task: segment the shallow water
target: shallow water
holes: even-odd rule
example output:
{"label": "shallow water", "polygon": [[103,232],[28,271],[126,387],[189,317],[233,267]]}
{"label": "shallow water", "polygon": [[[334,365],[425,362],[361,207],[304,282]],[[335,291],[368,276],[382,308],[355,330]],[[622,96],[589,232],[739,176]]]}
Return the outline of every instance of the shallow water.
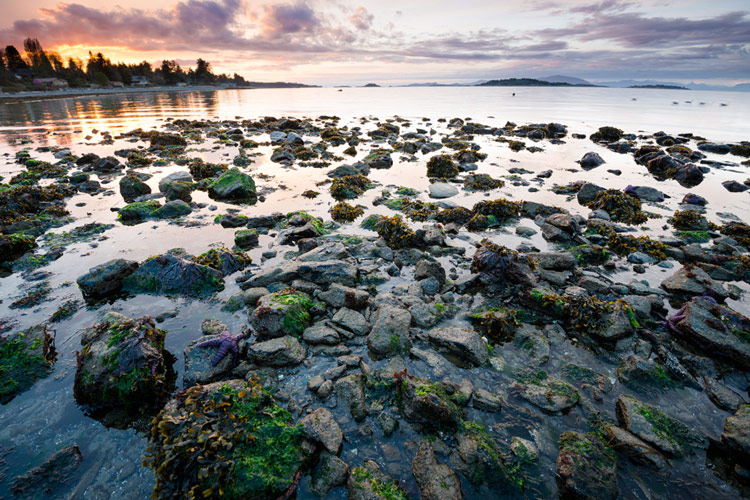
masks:
{"label": "shallow water", "polygon": [[[492,191],[492,196],[554,204],[585,215],[589,212],[574,201],[546,190],[553,185],[588,179],[603,186],[622,189],[629,184],[654,186],[672,197],[662,204],[644,206],[647,211],[669,216],[686,190],[674,181],[657,182],[628,155],[617,154],[586,140],[572,139],[570,133],[589,134],[601,126],[612,125],[634,133],[695,133],[715,142],[750,140],[750,94],[629,89],[525,88],[413,88],[238,90],[92,97],[0,104],[0,156],[0,175],[8,178],[24,168],[13,161],[14,152],[30,146],[33,158],[52,161],[52,154],[32,151],[38,146],[65,146],[79,155],[90,151],[104,156],[135,144],[121,140],[101,146],[99,130],[116,134],[138,128],[162,127],[167,119],[249,119],[265,116],[341,116],[341,125],[360,125],[359,117],[389,118],[396,115],[413,121],[409,131],[423,126],[422,117],[429,117],[432,128],[445,133],[445,125],[436,118],[467,117],[491,126],[555,121],[569,126],[565,144],[538,143],[545,151],[512,153],[507,146],[476,137],[488,159],[479,163],[479,172],[506,179],[506,187]],[[58,360],[51,375],[0,408],[0,448],[10,447],[0,495],[9,495],[9,479],[39,464],[58,448],[78,443],[85,458],[76,482],[55,496],[61,498],[147,498],[153,487],[153,474],[140,465],[146,439],[135,431],[110,429],[84,415],[72,397],[76,350],[80,348],[80,331],[112,309],[131,316],[179,311],[158,325],[168,331],[166,347],[176,357],[175,370],[182,376],[184,346],[200,335],[200,322],[207,317],[218,318],[236,333],[246,324],[246,314],[220,311],[222,302],[238,290],[233,277],[226,278],[226,289],[213,300],[204,301],[143,295],[83,309],[55,326]],[[46,302],[28,311],[8,308],[28,284],[20,272],[0,279],[0,318],[13,318],[16,331],[47,320],[64,300],[81,297],[74,280],[93,266],[118,257],[139,260],[178,246],[197,255],[216,245],[232,247],[234,232],[213,223],[214,216],[237,206],[211,201],[204,192],[194,191],[193,200],[217,206],[217,210],[201,209],[187,217],[191,224],[152,221],[134,226],[122,226],[110,208],[125,206],[115,186],[118,177],[102,187],[114,189],[114,196],[77,194],[66,203],[75,221],[52,232],[61,232],[91,222],[115,224],[100,241],[70,245],[62,257],[46,266],[53,291]],[[283,167],[268,160],[269,147],[260,147],[247,172],[271,177],[256,181],[259,189],[270,188],[264,202],[238,208],[248,216],[303,209],[326,220],[333,201],[324,185],[314,201],[299,196],[325,177],[326,169]],[[626,466],[618,479],[628,498],[684,498],[689,490],[697,497],[737,497],[737,493],[699,463],[700,458],[678,462],[669,478],[631,475]],[[355,439],[345,444],[342,458],[350,464],[372,457],[416,495],[409,464],[420,436],[404,424],[395,436]],[[559,432],[585,427],[578,411],[562,417],[518,416],[526,407],[512,398],[500,414],[488,414],[472,410],[471,417],[491,425],[507,424],[547,445],[540,468],[553,471]],[[657,394],[645,399],[668,409],[670,414],[716,438],[728,413],[716,409],[703,392],[682,388],[688,393]],[[693,190],[710,201],[705,215],[717,224],[724,221],[719,213],[730,213],[745,221],[750,220],[748,193],[729,194],[719,183],[729,178],[742,182],[749,176],[747,167],[712,168],[703,184]],[[422,191],[420,199],[427,200],[423,161],[405,162],[396,153],[390,170],[373,170],[369,177],[381,185],[355,200],[371,213],[392,214],[388,207],[370,205],[385,186],[408,186]],[[552,373],[572,360],[616,379],[616,362],[566,342],[554,347],[547,369]],[[439,375],[421,361],[408,360],[410,372],[458,380],[469,375],[475,386],[501,391],[511,378],[484,368],[466,372],[447,363]],[[304,385],[309,376],[335,366],[335,360],[317,358],[312,366],[279,371],[278,385],[301,402],[314,402]],[[238,147],[214,147],[213,140],[188,147],[187,156],[231,163]],[[515,235],[514,226],[450,242],[468,248],[475,240],[486,236],[511,248],[528,241]],[[651,266],[643,276],[625,272],[612,277],[620,283],[644,279],[655,287],[675,270]],[[608,163],[590,172],[569,171],[586,151],[597,151]],[[157,193],[159,178],[185,167],[170,166],[141,169],[155,176],[147,182]],[[521,176],[532,186],[514,186],[507,177],[511,167],[522,167],[534,173]],[[468,208],[486,195],[462,191],[450,200]],[[249,253],[256,265],[274,237],[261,234],[260,246]],[[524,363],[522,351],[508,344],[502,354],[510,362]],[[728,302],[737,311],[750,314],[750,295]],[[527,496],[545,497],[555,488],[553,483],[537,485]],[[650,236],[663,235],[664,218],[647,222]],[[612,414],[618,390],[610,392],[599,406]],[[335,410],[345,432],[356,426],[339,407]],[[374,235],[354,223],[341,229],[344,234]],[[550,169],[553,175],[541,185],[532,180],[536,173]],[[539,232],[529,241],[542,250],[550,248]],[[283,260],[283,251],[264,263],[264,267]],[[298,498],[311,497],[304,480]],[[709,160],[739,160],[710,154]],[[443,257],[444,268],[455,267],[450,258]],[[535,227],[533,220],[523,219],[518,224]],[[359,147],[357,159],[366,155],[367,147]],[[472,494],[492,497],[492,493],[470,490]],[[329,498],[345,498],[340,488]],[[609,173],[606,169],[621,169],[620,177]]]}

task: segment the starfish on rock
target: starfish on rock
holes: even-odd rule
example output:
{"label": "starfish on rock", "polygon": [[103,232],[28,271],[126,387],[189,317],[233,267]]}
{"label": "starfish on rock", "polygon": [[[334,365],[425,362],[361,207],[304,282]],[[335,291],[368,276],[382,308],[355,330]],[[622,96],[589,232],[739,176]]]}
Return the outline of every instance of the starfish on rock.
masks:
{"label": "starfish on rock", "polygon": [[218,347],[218,351],[212,362],[214,367],[231,351],[233,358],[233,366],[238,365],[239,349],[239,341],[247,336],[246,331],[233,337],[228,330],[224,330],[218,338],[205,341],[198,344],[198,347]]}

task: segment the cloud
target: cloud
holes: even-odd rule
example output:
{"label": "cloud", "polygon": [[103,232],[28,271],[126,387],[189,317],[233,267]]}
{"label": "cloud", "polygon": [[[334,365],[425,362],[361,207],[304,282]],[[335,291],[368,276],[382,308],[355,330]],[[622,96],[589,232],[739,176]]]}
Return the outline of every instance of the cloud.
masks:
{"label": "cloud", "polygon": [[263,32],[264,36],[269,37],[298,33],[302,32],[311,33],[317,30],[321,26],[321,22],[317,17],[315,11],[305,2],[300,1],[295,4],[283,4],[270,6],[266,8],[266,12],[262,19],[262,23],[264,27]]}
{"label": "cloud", "polygon": [[365,31],[369,29],[372,25],[374,19],[374,15],[370,14],[365,7],[360,6],[356,9],[354,13],[350,18],[355,27],[361,30]]}

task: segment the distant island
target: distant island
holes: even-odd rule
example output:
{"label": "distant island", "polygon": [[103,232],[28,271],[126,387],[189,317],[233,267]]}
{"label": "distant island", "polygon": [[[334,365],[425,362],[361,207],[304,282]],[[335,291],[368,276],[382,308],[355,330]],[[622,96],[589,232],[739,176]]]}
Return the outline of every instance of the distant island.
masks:
{"label": "distant island", "polygon": [[655,85],[635,85],[629,86],[626,88],[641,89],[659,89],[680,90],[691,90],[683,86],[669,85],[657,84]]}
{"label": "distant island", "polygon": [[365,85],[364,84],[363,88],[379,88],[380,86],[380,85],[373,83],[369,83]]}
{"label": "distant island", "polygon": [[528,78],[508,78],[510,79],[492,80],[478,84],[477,86],[528,86],[551,87],[596,87],[596,85],[590,84],[575,84],[563,82],[551,82]]}

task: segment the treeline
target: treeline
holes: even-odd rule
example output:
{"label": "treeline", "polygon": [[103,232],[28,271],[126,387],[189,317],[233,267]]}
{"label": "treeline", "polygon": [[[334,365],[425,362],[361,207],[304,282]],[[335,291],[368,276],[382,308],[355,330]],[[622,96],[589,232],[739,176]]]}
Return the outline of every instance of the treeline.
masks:
{"label": "treeline", "polygon": [[248,85],[247,81],[240,75],[214,74],[210,63],[200,58],[196,61],[196,66],[184,69],[175,60],[164,60],[158,68],[146,61],[136,64],[114,63],[100,52],[96,54],[89,53],[88,61],[71,57],[65,61],[58,53],[44,50],[37,39],[27,38],[24,42],[24,56],[12,44],[0,49],[0,85],[5,90],[23,90],[35,88],[34,80],[53,78],[65,82],[71,87],[85,87],[95,84],[104,87],[115,84],[128,85],[175,85],[180,83],[202,85],[225,84]]}

